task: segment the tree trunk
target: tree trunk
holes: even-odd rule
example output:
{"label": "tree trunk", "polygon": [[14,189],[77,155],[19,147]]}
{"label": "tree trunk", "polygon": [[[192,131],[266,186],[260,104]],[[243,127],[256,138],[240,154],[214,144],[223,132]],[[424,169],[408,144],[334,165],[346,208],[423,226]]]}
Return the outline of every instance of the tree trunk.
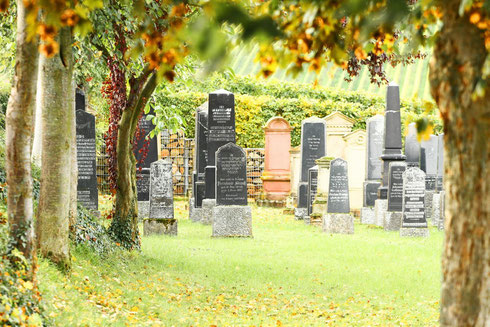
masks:
{"label": "tree trunk", "polygon": [[43,131],[42,142],[42,156],[41,187],[36,228],[38,249],[40,254],[48,258],[56,264],[61,270],[65,271],[70,268],[69,236],[69,219],[71,184],[71,153],[73,140],[72,133],[74,118],[73,102],[74,98],[72,83],[73,64],[72,53],[72,41],[71,30],[65,27],[60,29],[58,39],[60,46],[60,52],[52,58],[41,57],[42,80],[44,93],[41,98],[42,112],[42,127]]}
{"label": "tree trunk", "polygon": [[490,321],[490,186],[489,170],[490,154],[490,92],[488,88],[483,98],[476,99],[472,97],[476,83],[482,76],[483,65],[487,54],[483,32],[470,23],[468,15],[458,16],[459,1],[453,0],[443,3],[443,25],[434,52],[434,56],[430,71],[431,92],[439,107],[444,121],[445,161],[446,216],[445,227],[446,233],[442,259],[441,326],[490,326]]}
{"label": "tree trunk", "polygon": [[149,79],[147,74],[143,74],[141,78],[132,80],[130,95],[128,99],[128,103],[121,116],[118,130],[117,147],[117,170],[116,193],[116,202],[114,214],[110,228],[110,232],[115,240],[122,246],[130,250],[140,248],[140,241],[138,225],[138,214],[136,180],[136,159],[133,152],[133,142],[136,129],[141,110],[143,110],[156,86],[156,75],[152,73]]}
{"label": "tree trunk", "polygon": [[26,11],[23,1],[19,0],[17,4],[17,45],[15,74],[11,93],[8,104],[6,119],[6,168],[8,189],[7,210],[10,228],[10,245],[20,250],[29,261],[32,257],[34,235],[32,226],[33,210],[31,164],[30,158],[32,137],[33,115],[35,103],[38,61],[38,39],[28,40],[27,35]]}

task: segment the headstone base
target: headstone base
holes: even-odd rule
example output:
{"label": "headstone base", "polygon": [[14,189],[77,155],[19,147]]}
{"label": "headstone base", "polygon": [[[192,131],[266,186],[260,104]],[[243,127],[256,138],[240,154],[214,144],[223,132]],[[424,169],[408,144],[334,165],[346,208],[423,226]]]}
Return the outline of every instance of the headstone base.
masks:
{"label": "headstone base", "polygon": [[178,231],[178,223],[176,219],[152,219],[146,218],[144,221],[144,236],[148,236],[156,234],[157,235],[172,235],[176,236]]}
{"label": "headstone base", "polygon": [[385,213],[387,212],[388,200],[384,199],[377,199],[375,202],[375,209],[374,207],[375,215],[375,225],[382,227],[383,227]]}
{"label": "headstone base", "polygon": [[194,222],[199,222],[201,221],[202,213],[203,209],[201,208],[193,208],[189,215],[189,219]]}
{"label": "headstone base", "polygon": [[[318,213],[312,213],[308,218],[308,222],[310,225],[317,226],[322,226],[323,218],[322,214]],[[305,220],[306,222],[306,219]]]}
{"label": "headstone base", "polygon": [[375,224],[375,212],[373,207],[364,207],[362,208],[361,209],[360,220],[361,224]]}
{"label": "headstone base", "polygon": [[431,219],[432,225],[437,226],[439,226],[440,214],[440,193],[435,193],[433,194],[432,203],[432,210]]}
{"label": "headstone base", "polygon": [[400,230],[403,216],[402,212],[395,212],[387,211],[385,212],[384,223],[384,230],[387,231],[396,231]]}
{"label": "headstone base", "polygon": [[212,210],[212,237],[252,237],[252,211],[250,206],[244,206],[233,205],[229,206],[215,206]]}
{"label": "headstone base", "polygon": [[432,212],[432,204],[433,196],[435,192],[434,190],[426,190],[425,193],[424,203],[425,209],[425,213],[426,219],[428,222],[432,220],[432,216],[431,218]]}
{"label": "headstone base", "polygon": [[144,218],[148,218],[149,216],[149,201],[138,201],[138,216],[140,221],[143,221]]}
{"label": "headstone base", "polygon": [[208,225],[212,224],[213,214],[213,209],[216,205],[216,200],[214,199],[203,199],[200,222],[203,224]]}
{"label": "headstone base", "polygon": [[195,210],[194,205],[194,198],[192,197],[190,197],[188,202],[189,214],[189,219],[191,219],[191,217],[193,214],[194,208]]}
{"label": "headstone base", "polygon": [[322,227],[323,231],[327,233],[350,234],[354,234],[354,219],[352,215],[345,213],[325,213],[323,216],[323,220]]}
{"label": "headstone base", "polygon": [[295,219],[298,220],[304,220],[307,215],[307,208],[295,208],[294,211]]}
{"label": "headstone base", "polygon": [[426,228],[400,228],[400,236],[403,237],[428,237],[429,235],[429,230]]}

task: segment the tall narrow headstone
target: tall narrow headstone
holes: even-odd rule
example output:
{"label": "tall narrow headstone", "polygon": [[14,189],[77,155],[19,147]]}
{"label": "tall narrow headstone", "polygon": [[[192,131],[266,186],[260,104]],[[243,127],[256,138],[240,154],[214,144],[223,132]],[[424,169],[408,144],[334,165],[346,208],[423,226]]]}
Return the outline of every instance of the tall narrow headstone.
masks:
{"label": "tall narrow headstone", "polygon": [[144,219],[144,235],[159,234],[177,235],[177,221],[174,217],[173,192],[172,162],[168,159],[163,160],[159,160],[152,163],[150,169],[150,201],[149,218]]}
{"label": "tall narrow headstone", "polygon": [[389,168],[389,177],[388,200],[388,207],[384,217],[383,225],[385,230],[392,231],[396,231],[400,229],[402,214],[401,216],[403,197],[403,174],[407,167],[407,164],[404,162],[391,162]]}
{"label": "tall narrow headstone", "polygon": [[207,164],[207,141],[208,129],[207,125],[208,119],[208,102],[207,102],[197,108],[195,116],[195,143],[194,160],[193,183],[193,188],[192,186],[193,193],[192,202],[190,206],[190,219],[193,221],[200,221],[202,213],[201,210],[193,210],[201,207],[205,192],[205,168]]}
{"label": "tall narrow headstone", "polygon": [[440,134],[439,136],[438,134],[438,142],[437,147],[438,145],[437,158],[437,173],[436,190],[438,191],[442,191],[443,189],[444,167],[444,134]]}
{"label": "tall narrow headstone", "polygon": [[366,120],[367,132],[367,137],[365,174],[366,178],[363,187],[363,207],[361,210],[361,222],[367,224],[375,224],[375,219],[374,211],[373,207],[377,198],[378,189],[381,185],[382,171],[382,162],[381,158],[383,147],[384,125],[384,116],[380,115],[376,115]]}
{"label": "tall narrow headstone", "polygon": [[307,210],[308,208],[308,214],[309,216],[312,212],[312,206],[315,199],[316,193],[317,195],[318,177],[318,166],[315,166],[309,169],[307,200],[308,198]]}
{"label": "tall narrow headstone", "polygon": [[217,151],[215,156],[216,172],[216,206],[213,207],[212,218],[212,237],[252,237],[252,222],[251,209],[247,204],[247,184],[246,155],[245,150],[231,142],[220,147]]}
{"label": "tall narrow headstone", "polygon": [[280,117],[274,117],[269,119],[265,126],[265,168],[261,178],[263,181],[263,186],[266,200],[275,206],[284,206],[288,195],[291,189],[290,185],[291,173],[290,167],[291,131],[291,127],[286,119]]}
{"label": "tall narrow headstone", "polygon": [[86,109],[86,101],[84,91],[78,88],[77,88],[75,92],[75,110],[81,110],[85,111]]}
{"label": "tall narrow headstone", "polygon": [[[151,119],[149,121],[147,117],[151,115],[153,116],[155,115],[153,107],[150,107],[149,113],[142,116],[139,122],[139,128],[141,131],[141,137],[138,138],[134,151],[135,156],[137,164],[137,168],[150,168],[150,164],[158,160],[158,142],[156,136],[150,138],[150,133],[155,127]],[[142,161],[143,156],[145,151],[147,153],[145,159]]]}
{"label": "tall narrow headstone", "polygon": [[425,216],[428,221],[431,220],[432,210],[432,206],[433,194],[435,193],[436,187],[437,171],[438,157],[437,153],[438,147],[438,137],[434,135],[430,135],[430,139],[421,141],[421,169],[426,173],[425,182],[426,187],[425,200]]}
{"label": "tall narrow headstone", "polygon": [[316,165],[315,161],[326,155],[326,124],[325,120],[315,117],[311,117],[304,120],[303,119],[301,131],[301,170],[299,187],[298,192],[298,203],[295,212],[296,218],[303,219],[307,214],[307,193],[308,173],[309,169]]}
{"label": "tall narrow headstone", "polygon": [[403,174],[404,183],[403,184],[403,209],[402,207],[403,217],[400,232],[400,236],[423,236],[425,237],[429,235],[424,207],[425,189],[425,173],[418,168],[413,167],[406,170]]}
{"label": "tall narrow headstone", "polygon": [[327,207],[327,211],[323,216],[323,230],[326,232],[335,233],[352,234],[354,231],[354,227],[353,218],[350,214],[349,194],[348,173],[348,165],[346,161],[340,158],[330,161],[330,175]]}
{"label": "tall narrow headstone", "polygon": [[95,124],[95,117],[92,115],[82,110],[76,110],[76,131],[77,153],[78,176],[77,193],[77,200],[89,210],[98,211],[98,194],[96,168],[96,147]]}
{"label": "tall narrow headstone", "polygon": [[417,131],[415,122],[408,125],[408,132],[405,138],[405,151],[407,167],[420,167],[420,144],[417,138]]}

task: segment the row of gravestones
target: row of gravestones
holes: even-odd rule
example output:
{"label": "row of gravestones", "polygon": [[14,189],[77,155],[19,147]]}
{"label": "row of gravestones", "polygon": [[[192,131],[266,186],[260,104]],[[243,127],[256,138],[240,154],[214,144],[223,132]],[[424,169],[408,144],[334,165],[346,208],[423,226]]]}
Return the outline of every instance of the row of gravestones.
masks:
{"label": "row of gravestones", "polygon": [[[411,124],[405,142],[405,156],[402,151],[399,86],[391,83],[387,91],[385,116],[377,115],[367,120],[367,133],[366,180],[364,184],[364,207],[361,211],[361,223],[382,225],[386,230],[402,230],[400,235],[427,235],[427,219],[432,218],[432,223],[442,228],[444,219],[443,162],[443,135],[431,135],[429,140],[418,143],[416,135],[415,124]],[[344,160],[325,157],[326,149],[326,126],[324,121],[315,117],[302,121],[301,140],[301,176],[298,192],[298,202],[295,211],[295,217],[311,224],[322,224],[325,231],[341,233],[353,233],[353,220],[349,212],[349,199],[347,165]],[[421,175],[424,183],[422,202],[418,199],[421,191],[418,182]],[[421,219],[420,210],[424,211]]]}

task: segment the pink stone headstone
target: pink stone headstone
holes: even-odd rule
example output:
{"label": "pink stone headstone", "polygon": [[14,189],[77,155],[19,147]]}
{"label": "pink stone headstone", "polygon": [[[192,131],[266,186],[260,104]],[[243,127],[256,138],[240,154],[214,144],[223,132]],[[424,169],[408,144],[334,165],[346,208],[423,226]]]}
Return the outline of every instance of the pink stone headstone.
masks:
{"label": "pink stone headstone", "polygon": [[265,130],[265,168],[262,177],[265,194],[267,200],[271,200],[284,201],[290,192],[290,170],[291,126],[284,118],[278,117],[273,117],[266,123]]}

